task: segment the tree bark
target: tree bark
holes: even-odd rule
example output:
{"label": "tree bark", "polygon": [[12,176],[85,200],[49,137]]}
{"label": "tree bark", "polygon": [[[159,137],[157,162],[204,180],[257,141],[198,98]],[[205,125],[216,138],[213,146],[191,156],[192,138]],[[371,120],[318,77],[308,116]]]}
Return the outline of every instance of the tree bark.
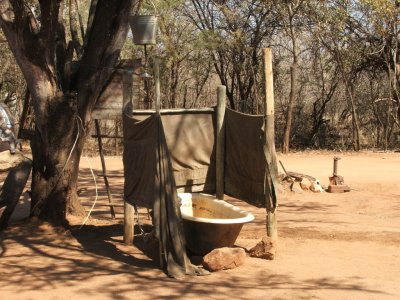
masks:
{"label": "tree bark", "polygon": [[294,15],[294,11],[292,5],[293,4],[288,4],[287,7],[289,15],[289,35],[292,42],[292,47],[293,61],[290,69],[291,73],[289,101],[286,116],[286,121],[284,130],[284,134],[282,148],[282,153],[289,153],[290,144],[291,126],[292,126],[293,112],[296,98],[297,88],[297,78],[298,60],[298,56],[297,41],[296,34],[293,22]]}
{"label": "tree bark", "polygon": [[18,64],[25,78],[32,97],[36,123],[35,134],[31,144],[33,158],[32,181],[32,214],[58,225],[67,225],[66,216],[69,214],[82,215],[84,211],[77,197],[76,190],[79,162],[84,143],[92,123],[91,113],[98,98],[113,72],[121,49],[127,36],[128,24],[128,16],[136,0],[120,0],[110,1],[104,0],[92,1],[89,23],[81,59],[78,64],[79,68],[76,72],[64,72],[70,69],[71,60],[66,60],[64,68],[62,63],[66,57],[72,58],[70,47],[59,47],[60,44],[66,45],[65,41],[59,40],[65,37],[59,1],[39,1],[41,17],[40,28],[32,28],[34,15],[28,13],[23,0],[2,0],[0,11],[0,24]]}
{"label": "tree bark", "polygon": [[297,87],[296,83],[297,79],[297,67],[294,63],[291,67],[291,84],[288,107],[287,109],[286,118],[282,148],[282,153],[287,153],[289,152],[290,142],[290,138],[291,130],[293,115],[294,106],[296,98],[296,93]]}
{"label": "tree bark", "polygon": [[352,132],[353,138],[353,147],[355,151],[359,151],[361,149],[360,140],[360,129],[359,125],[358,116],[356,109],[355,101],[354,96],[354,89],[353,84],[349,83],[347,78],[346,77],[348,76],[344,76],[345,83],[348,94],[350,101],[352,120],[352,124],[353,134]]}
{"label": "tree bark", "polygon": [[[31,144],[33,159],[32,182],[32,193],[31,214],[42,218],[58,225],[66,225],[66,218],[68,214],[79,215],[84,215],[84,210],[77,197],[76,190],[80,157],[84,142],[86,137],[76,113],[76,105],[71,107],[71,102],[76,103],[76,97],[71,98],[67,97],[61,97],[53,100],[50,109],[52,112],[47,121],[42,131],[52,132],[45,137],[37,130]],[[58,128],[64,131],[56,130]]]}

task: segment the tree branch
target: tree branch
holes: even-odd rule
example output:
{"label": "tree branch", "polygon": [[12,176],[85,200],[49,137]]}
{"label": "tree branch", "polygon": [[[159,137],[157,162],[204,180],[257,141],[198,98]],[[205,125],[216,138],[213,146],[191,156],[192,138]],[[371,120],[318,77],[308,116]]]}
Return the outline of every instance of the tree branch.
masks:
{"label": "tree branch", "polygon": [[12,7],[9,1],[7,0],[0,0],[0,25],[2,25],[4,23],[11,23],[13,22],[15,17],[14,14]]}
{"label": "tree branch", "polygon": [[84,41],[83,46],[84,50],[85,49],[88,42],[89,37],[90,37],[93,25],[94,18],[97,8],[98,0],[91,0],[87,25]]}
{"label": "tree branch", "polygon": [[91,119],[91,111],[104,86],[114,71],[114,67],[119,57],[120,51],[126,39],[128,28],[128,16],[132,10],[133,4],[137,4],[138,0],[117,0],[113,1],[101,0],[94,0],[97,1],[90,31],[86,35],[87,41],[79,68],[77,77],[71,86],[71,89],[77,91],[79,96],[79,106],[78,104],[79,113],[85,122]]}
{"label": "tree branch", "polygon": [[40,30],[40,26],[31,9],[27,4],[26,6],[27,12],[27,16],[31,31],[34,35],[35,35],[39,34]]}
{"label": "tree branch", "polygon": [[60,0],[53,1],[43,0],[39,0],[40,7],[41,11],[41,28],[40,32],[41,44],[45,47],[45,51],[47,58],[47,62],[54,65],[55,49],[54,41],[57,29],[59,12],[60,8]]}
{"label": "tree branch", "polygon": [[82,16],[79,9],[78,2],[79,1],[75,0],[75,4],[77,12],[79,23],[79,25],[81,33],[82,40],[83,40],[85,36],[85,32],[83,22]]}
{"label": "tree branch", "polygon": [[[69,11],[70,29],[71,35],[75,50],[79,58],[82,54],[82,46],[80,41],[79,40],[78,28],[79,24],[78,23],[77,17],[78,11],[77,13],[77,8],[74,4],[75,0],[69,0]],[[84,36],[81,37],[84,38]]]}

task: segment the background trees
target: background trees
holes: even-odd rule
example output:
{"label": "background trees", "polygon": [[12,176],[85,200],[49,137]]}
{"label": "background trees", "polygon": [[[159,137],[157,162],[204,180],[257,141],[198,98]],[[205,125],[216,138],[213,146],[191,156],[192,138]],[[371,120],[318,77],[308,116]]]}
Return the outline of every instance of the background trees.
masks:
{"label": "background trees", "polygon": [[[215,87],[221,83],[227,86],[227,94],[230,108],[247,113],[262,112],[262,47],[272,47],[274,54],[277,144],[286,152],[291,148],[359,149],[372,147],[385,149],[398,147],[400,127],[399,66],[399,0],[340,0],[317,1],[205,0],[154,0],[160,19],[160,32],[158,45],[149,49],[149,65],[155,56],[161,57],[162,107],[193,107],[214,105],[216,101]],[[109,78],[119,57],[128,58],[143,57],[143,49],[125,41],[128,28],[126,18],[136,1],[121,0],[117,1],[85,0],[42,1],[0,0],[0,100],[6,101],[20,116],[27,87],[31,95],[36,127],[32,151],[34,156],[33,203],[40,203],[39,212],[45,214],[55,210],[50,206],[64,206],[66,199],[73,199],[77,167],[86,136],[90,131],[91,119],[90,114],[99,94]],[[69,200],[69,210],[79,211],[79,205]],[[143,8],[150,4],[143,1]]]}
{"label": "background trees", "polygon": [[[255,0],[237,1],[155,0],[154,3],[160,16],[160,32],[158,45],[149,49],[149,65],[154,56],[161,57],[162,106],[167,107],[186,107],[207,106],[215,104],[215,87],[221,83],[226,85],[230,108],[248,113],[256,113],[260,111],[262,92],[262,47],[273,47],[275,68],[277,107],[277,143],[286,152],[290,147],[359,148],[376,146],[385,149],[398,146],[400,113],[399,96],[399,32],[398,25],[399,1],[391,0],[325,1],[265,1]],[[74,0],[62,2],[65,36],[71,39],[75,55],[82,56],[82,47],[87,47],[87,23],[91,2],[87,0]],[[0,39],[1,63],[0,78],[0,95],[2,100],[15,102],[17,111],[21,111],[25,91],[22,75],[18,69],[2,33]],[[123,58],[143,57],[143,49],[128,41],[122,53]],[[32,6],[32,13],[40,14],[40,5]],[[151,4],[143,0],[143,8],[151,10]]]}

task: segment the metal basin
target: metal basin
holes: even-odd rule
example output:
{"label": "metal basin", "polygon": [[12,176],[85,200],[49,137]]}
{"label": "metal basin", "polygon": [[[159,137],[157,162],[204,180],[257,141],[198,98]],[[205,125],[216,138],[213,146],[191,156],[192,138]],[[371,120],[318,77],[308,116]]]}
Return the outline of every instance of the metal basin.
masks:
{"label": "metal basin", "polygon": [[203,194],[182,193],[178,195],[181,200],[181,211],[185,233],[186,241],[188,250],[194,254],[199,255],[204,255],[217,248],[233,246],[242,228],[243,224],[254,220],[254,216],[250,213],[242,210],[222,200],[218,200],[214,196]]}

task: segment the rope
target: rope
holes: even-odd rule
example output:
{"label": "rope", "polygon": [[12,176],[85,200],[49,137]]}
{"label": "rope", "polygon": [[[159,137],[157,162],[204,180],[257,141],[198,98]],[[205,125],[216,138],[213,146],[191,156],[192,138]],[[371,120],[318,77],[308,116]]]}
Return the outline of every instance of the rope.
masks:
{"label": "rope", "polygon": [[[86,154],[84,156],[87,161],[89,165],[90,171],[95,184],[95,192],[96,194],[95,199],[84,221],[79,228],[80,229],[85,225],[91,214],[97,202],[98,198],[98,187],[95,175],[90,161]],[[82,130],[86,136],[86,133],[85,128],[84,128],[82,119],[78,116],[76,117],[79,119],[82,129]]]}
{"label": "rope", "polygon": [[92,168],[91,163],[88,157],[85,154],[84,158],[85,157],[89,165],[90,170],[95,184],[95,192],[96,194],[95,199],[84,221],[79,228],[80,229],[85,225],[91,214],[97,202],[98,198],[98,187],[96,179]]}

